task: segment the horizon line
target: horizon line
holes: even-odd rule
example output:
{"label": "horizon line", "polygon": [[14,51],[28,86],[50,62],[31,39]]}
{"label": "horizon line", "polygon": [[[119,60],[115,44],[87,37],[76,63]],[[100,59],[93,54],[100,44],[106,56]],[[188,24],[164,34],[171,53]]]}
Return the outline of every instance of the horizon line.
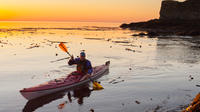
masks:
{"label": "horizon line", "polygon": [[96,22],[101,23],[126,23],[126,21],[122,22],[123,21],[72,21],[68,20],[70,21],[66,20],[67,21],[63,20],[0,20],[0,22],[92,22],[96,23],[94,22],[98,23]]}

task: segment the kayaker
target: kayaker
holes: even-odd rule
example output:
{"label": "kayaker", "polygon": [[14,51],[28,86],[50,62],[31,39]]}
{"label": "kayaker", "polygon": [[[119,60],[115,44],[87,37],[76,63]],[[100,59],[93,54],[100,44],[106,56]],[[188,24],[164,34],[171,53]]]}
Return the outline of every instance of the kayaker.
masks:
{"label": "kayaker", "polygon": [[86,79],[90,77],[93,71],[92,66],[90,61],[86,59],[86,55],[85,52],[81,52],[80,54],[80,58],[75,58],[75,60],[73,56],[72,56],[68,63],[70,66],[76,64],[77,65],[77,69],[78,75],[82,75],[81,81],[82,80]]}

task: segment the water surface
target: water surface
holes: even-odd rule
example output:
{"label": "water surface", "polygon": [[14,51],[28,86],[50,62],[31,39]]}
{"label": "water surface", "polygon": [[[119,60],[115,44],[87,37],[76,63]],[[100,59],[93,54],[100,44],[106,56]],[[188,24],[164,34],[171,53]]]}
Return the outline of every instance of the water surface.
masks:
{"label": "water surface", "polygon": [[[200,68],[200,42],[199,37],[157,37],[153,38],[132,36],[130,35],[140,32],[136,31],[122,30],[118,27],[121,23],[93,23],[47,22],[0,22],[0,26],[1,30],[0,35],[0,83],[1,87],[0,92],[0,111],[5,112],[35,111],[36,112],[55,112],[59,111],[66,112],[89,112],[91,108],[96,112],[151,112],[157,110],[158,112],[180,110],[183,105],[188,105],[200,89],[195,85],[199,84],[200,74],[199,70]],[[93,66],[104,64],[107,60],[111,61],[109,73],[99,80],[105,89],[100,91],[91,91],[91,87],[84,87],[80,89],[60,92],[43,98],[45,100],[29,102],[18,92],[24,88],[34,86],[52,79],[61,77],[75,70],[75,66],[71,67],[67,65],[67,59],[55,61],[69,56],[57,48],[60,41],[65,42],[71,54],[78,57],[80,50],[85,50],[88,59],[91,60]],[[60,109],[57,107],[64,102],[67,102],[64,108]],[[72,102],[69,101],[69,93],[70,91]]]}

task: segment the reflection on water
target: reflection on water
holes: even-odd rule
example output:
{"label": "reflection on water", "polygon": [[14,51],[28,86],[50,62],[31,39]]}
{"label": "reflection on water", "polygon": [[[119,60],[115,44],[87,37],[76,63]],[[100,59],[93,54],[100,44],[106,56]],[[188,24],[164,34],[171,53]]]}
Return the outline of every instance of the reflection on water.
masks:
{"label": "reflection on water", "polygon": [[32,112],[45,105],[51,103],[51,102],[62,98],[67,94],[68,98],[65,102],[58,105],[58,109],[63,109],[66,104],[67,106],[68,102],[71,103],[72,103],[72,99],[74,102],[74,100],[76,101],[77,99],[77,103],[81,105],[84,103],[84,98],[87,97],[88,97],[92,94],[90,93],[94,90],[89,89],[89,85],[86,85],[78,88],[74,88],[69,90],[66,90],[52,94],[48,95],[32,100],[28,101],[24,107],[23,110],[23,112]]}
{"label": "reflection on water", "polygon": [[[154,38],[131,36],[134,33],[140,32],[119,29],[116,24],[106,23],[40,23],[9,23],[2,24],[1,21],[0,32],[0,83],[1,87],[0,92],[0,111],[5,112],[26,111],[47,112],[57,112],[59,104],[69,105],[61,111],[80,112],[87,112],[92,107],[97,112],[150,112],[155,110],[159,112],[171,110],[182,105],[189,104],[191,99],[199,92],[197,85],[199,85],[200,53],[200,39],[197,37],[158,37]],[[75,56],[79,55],[80,51],[85,50],[88,59],[91,60],[93,66],[100,65],[109,60],[111,61],[110,70],[109,75],[100,78],[101,82],[105,89],[91,94],[91,90],[87,88],[83,88],[84,93],[75,90],[71,91],[60,92],[43,98],[27,102],[18,92],[23,88],[34,86],[56,78],[64,77],[69,73],[75,70],[75,66],[67,66],[68,57],[58,47],[58,42],[64,42],[68,48],[69,52]],[[27,103],[25,107],[23,105]]]}
{"label": "reflection on water", "polygon": [[157,58],[161,58],[165,61],[177,61],[181,63],[188,63],[192,64],[197,63],[200,61],[200,56],[199,43],[200,39],[195,39],[195,42],[193,39],[177,38],[169,38],[160,37],[157,41]]}
{"label": "reflection on water", "polygon": [[[72,94],[74,94],[72,96],[77,99],[77,103],[81,105],[84,103],[84,97],[89,97],[91,93],[92,90],[89,89],[89,87],[82,87],[84,88],[76,89],[74,90]],[[68,97],[70,101],[71,97],[70,99],[71,95],[69,95],[71,93],[69,93],[68,92]]]}

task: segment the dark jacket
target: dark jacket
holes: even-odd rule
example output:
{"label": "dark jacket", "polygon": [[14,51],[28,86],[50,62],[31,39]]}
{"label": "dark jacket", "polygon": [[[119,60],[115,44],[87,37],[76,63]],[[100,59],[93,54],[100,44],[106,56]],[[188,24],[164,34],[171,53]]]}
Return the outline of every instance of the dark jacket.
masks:
{"label": "dark jacket", "polygon": [[[88,73],[88,74],[92,74],[93,71],[92,66],[90,61],[88,60],[81,61],[80,58],[76,58],[74,59],[70,59],[68,63],[69,65],[73,65],[76,64],[77,66],[77,71],[79,71],[85,74]],[[80,69],[82,70],[79,70]]]}

